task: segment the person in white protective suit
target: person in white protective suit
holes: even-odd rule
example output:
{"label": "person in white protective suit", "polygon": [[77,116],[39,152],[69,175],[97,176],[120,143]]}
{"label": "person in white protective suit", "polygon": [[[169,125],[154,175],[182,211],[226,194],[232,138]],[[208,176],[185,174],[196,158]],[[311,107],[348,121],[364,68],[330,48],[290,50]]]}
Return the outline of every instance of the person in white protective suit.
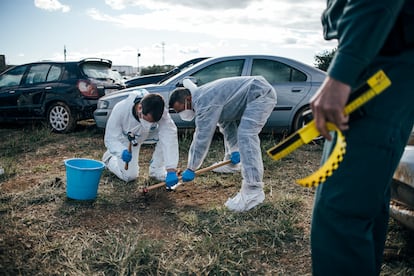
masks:
{"label": "person in white protective suit", "polygon": [[225,159],[230,159],[232,164],[238,164],[241,160],[242,182],[241,189],[235,197],[228,199],[225,205],[229,210],[239,212],[250,210],[264,201],[265,197],[263,189],[263,164],[260,143],[259,134],[276,104],[276,93],[272,86],[261,76],[237,77],[220,79],[198,87],[188,79],[184,79],[184,88],[177,88],[171,95],[169,101],[169,107],[174,109],[183,120],[191,120],[195,118],[195,133],[189,151],[187,168],[182,175],[182,182],[192,181],[195,177],[195,170],[200,167],[206,156],[217,125],[224,136],[225,146]]}
{"label": "person in white protective suit", "polygon": [[[159,94],[151,94],[143,90],[132,91],[127,98],[119,102],[114,106],[106,125],[104,141],[107,149],[102,158],[105,163],[107,168],[119,178],[127,182],[135,180],[139,174],[139,164],[138,164],[140,148],[144,141],[150,141],[157,142],[153,153],[149,168],[149,175],[160,181],[165,181],[167,189],[178,183],[177,169],[178,161],[178,147],[177,128],[170,116],[163,99]],[[129,144],[131,140],[135,145],[131,147],[131,153],[129,150]]]}

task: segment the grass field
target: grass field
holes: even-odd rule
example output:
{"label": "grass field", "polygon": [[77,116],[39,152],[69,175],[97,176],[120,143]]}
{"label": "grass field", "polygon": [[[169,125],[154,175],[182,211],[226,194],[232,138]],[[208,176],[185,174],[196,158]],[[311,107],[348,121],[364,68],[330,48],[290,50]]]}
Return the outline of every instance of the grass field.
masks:
{"label": "grass field", "polygon": [[[41,126],[0,126],[0,165],[6,172],[0,176],[0,275],[311,275],[309,240],[309,229],[314,190],[295,185],[295,179],[308,175],[318,167],[322,146],[317,144],[306,145],[280,161],[272,161],[263,153],[265,173],[264,177],[266,198],[264,203],[251,211],[243,213],[230,213],[223,205],[227,198],[235,195],[241,186],[241,174],[225,175],[209,172],[197,177],[194,182],[180,186],[175,192],[167,192],[161,188],[142,195],[138,189],[158,182],[148,177],[148,165],[153,149],[152,145],[142,146],[140,160],[140,177],[136,182],[124,183],[105,170],[102,175],[96,201],[77,201],[66,198],[66,177],[64,159],[78,157],[100,160],[105,149],[103,143],[103,133],[92,124],[80,125],[74,133],[62,135],[51,133]],[[381,275],[414,275],[413,234],[390,219],[390,231],[387,242],[386,256]],[[208,155],[202,167],[206,167],[222,159],[223,153],[222,139],[218,134],[213,141]],[[185,168],[188,148],[191,141],[191,133],[180,133],[180,168]],[[281,138],[269,135],[262,135],[262,153]]]}

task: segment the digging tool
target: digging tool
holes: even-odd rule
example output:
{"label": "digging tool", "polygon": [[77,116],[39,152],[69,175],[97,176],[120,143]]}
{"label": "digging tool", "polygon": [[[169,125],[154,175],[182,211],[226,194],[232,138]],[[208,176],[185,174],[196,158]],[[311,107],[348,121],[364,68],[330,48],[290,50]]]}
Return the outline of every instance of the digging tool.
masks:
{"label": "digging tool", "polygon": [[[221,162],[199,170],[195,171],[196,175],[197,175],[210,171],[214,169],[231,163],[231,160],[226,160],[228,161],[223,161]],[[146,193],[152,190],[165,186],[165,182],[161,182],[144,188],[139,191],[142,193]],[[181,182],[179,182],[170,189],[173,190],[177,188],[177,187],[181,185]],[[182,178],[180,175],[179,180],[183,179]]]}
{"label": "digging tool", "polygon": [[[138,145],[138,143],[135,138],[135,135],[133,133],[129,132],[128,131],[127,136],[129,141],[128,150],[131,154],[132,152],[132,146],[134,146],[134,147]],[[128,170],[129,163],[127,162],[125,162],[125,166],[124,169],[127,170]]]}
{"label": "digging tool", "polygon": [[[337,133],[337,141],[333,151],[325,163],[313,174],[303,179],[297,180],[297,183],[305,187],[315,187],[326,180],[338,167],[346,151],[346,145],[345,138],[340,130],[335,125],[328,123],[327,125],[328,129]],[[345,107],[344,114],[349,115],[374,97],[378,95],[391,85],[391,82],[383,71],[381,70],[372,76],[360,87],[352,93],[351,93],[349,102]],[[310,142],[320,135],[320,134],[316,127],[314,119],[302,128],[291,135],[275,146],[269,149],[267,152],[270,157],[275,160],[281,159],[301,146]]]}

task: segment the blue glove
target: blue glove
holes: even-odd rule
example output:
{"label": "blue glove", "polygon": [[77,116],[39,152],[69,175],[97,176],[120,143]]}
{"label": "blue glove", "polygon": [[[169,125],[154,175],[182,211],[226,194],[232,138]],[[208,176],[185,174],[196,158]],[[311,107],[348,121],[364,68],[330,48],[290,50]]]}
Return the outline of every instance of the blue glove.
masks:
{"label": "blue glove", "polygon": [[240,161],[240,153],[238,152],[232,152],[231,155],[230,160],[232,164],[238,164]]}
{"label": "blue glove", "polygon": [[123,161],[127,163],[131,161],[132,157],[132,154],[126,149],[122,152],[122,156],[121,156]]}
{"label": "blue glove", "polygon": [[167,189],[171,189],[171,187],[172,187],[178,183],[178,177],[176,173],[177,172],[172,171],[171,172],[167,172],[166,181],[165,179],[166,187]]}
{"label": "blue glove", "polygon": [[183,182],[186,182],[194,180],[195,176],[195,172],[189,169],[187,169],[183,172],[182,177]]}

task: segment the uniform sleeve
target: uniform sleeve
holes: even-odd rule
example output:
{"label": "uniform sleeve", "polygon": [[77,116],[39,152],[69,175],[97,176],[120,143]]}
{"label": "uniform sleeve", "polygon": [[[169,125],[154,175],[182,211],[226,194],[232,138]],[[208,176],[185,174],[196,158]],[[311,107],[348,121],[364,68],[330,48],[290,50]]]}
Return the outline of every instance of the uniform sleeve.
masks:
{"label": "uniform sleeve", "polygon": [[363,71],[372,61],[374,57],[378,54],[395,22],[401,8],[405,0],[349,0],[346,5],[341,16],[338,21],[337,30],[338,48],[337,52],[328,69],[328,75],[335,79],[355,87],[358,78]]}
{"label": "uniform sleeve", "polygon": [[196,109],[196,116],[195,121],[196,127],[192,142],[190,148],[188,156],[188,163],[187,167],[194,171],[200,167],[204,160],[208,152],[211,142],[213,136],[217,126],[218,121],[220,117],[223,106],[211,105],[203,108]]}
{"label": "uniform sleeve", "polygon": [[164,160],[166,169],[176,169],[178,164],[179,156],[178,141],[177,132],[177,128],[169,113],[167,109],[165,109],[162,117],[159,123],[159,137],[158,146],[161,146],[164,156]]}
{"label": "uniform sleeve", "polygon": [[228,154],[229,154],[235,151],[239,151],[238,146],[237,134],[238,126],[236,121],[228,121],[230,122],[219,123],[220,129],[224,137],[224,139],[227,143],[229,148],[228,150],[229,150]]}
{"label": "uniform sleeve", "polygon": [[122,127],[123,125],[123,116],[127,113],[122,110],[122,102],[115,105],[108,119],[106,126],[104,140],[105,145],[109,152],[113,155],[121,157],[122,151],[126,149],[129,143],[127,137],[124,135]]}

